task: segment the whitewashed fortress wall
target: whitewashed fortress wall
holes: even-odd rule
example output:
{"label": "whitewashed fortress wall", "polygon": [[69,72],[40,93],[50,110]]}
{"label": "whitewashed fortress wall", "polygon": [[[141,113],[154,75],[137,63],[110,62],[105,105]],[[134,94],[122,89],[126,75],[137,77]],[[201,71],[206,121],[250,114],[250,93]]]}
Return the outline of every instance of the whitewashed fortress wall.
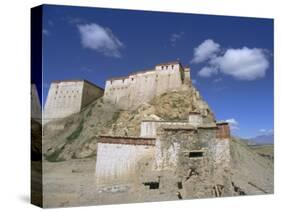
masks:
{"label": "whitewashed fortress wall", "polygon": [[40,122],[41,122],[42,115],[41,112],[41,104],[39,98],[38,92],[35,84],[32,84],[31,87],[31,118],[36,120]]}
{"label": "whitewashed fortress wall", "polygon": [[184,84],[190,83],[190,72],[189,68],[183,68],[179,62],[171,62],[173,63],[168,63],[156,65],[154,70],[149,70],[132,74],[127,77],[115,78],[110,79],[106,81],[104,99],[113,103],[124,109],[133,109],[137,106],[152,99],[156,96],[158,96],[168,91],[174,90],[180,88]]}
{"label": "whitewashed fortress wall", "polygon": [[94,100],[102,96],[103,94],[103,90],[97,86],[87,81],[83,80],[73,80],[71,81],[55,81],[51,84],[48,95],[44,111],[44,121],[45,123],[54,119],[63,118],[70,115],[82,111],[80,110]]}

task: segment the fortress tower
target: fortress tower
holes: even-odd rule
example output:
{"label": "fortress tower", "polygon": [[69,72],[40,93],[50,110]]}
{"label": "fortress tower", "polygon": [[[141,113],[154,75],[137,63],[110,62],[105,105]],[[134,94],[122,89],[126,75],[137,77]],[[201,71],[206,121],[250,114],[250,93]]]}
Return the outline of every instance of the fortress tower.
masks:
{"label": "fortress tower", "polygon": [[42,115],[41,114],[41,104],[39,98],[39,97],[36,86],[35,84],[31,84],[31,118],[37,121],[41,122]]}
{"label": "fortress tower", "polygon": [[84,80],[70,80],[66,81],[53,81],[50,87],[44,111],[44,122],[46,123],[54,119],[64,118],[69,115],[80,112],[82,108],[83,108],[96,99],[103,95],[103,89],[94,84],[88,81]]}
{"label": "fortress tower", "polygon": [[105,100],[117,105],[122,109],[133,109],[145,102],[148,102],[156,96],[158,96],[170,90],[175,90],[180,88],[184,85],[187,85],[191,83],[190,76],[190,68],[184,68],[178,60],[173,62],[157,64],[154,69],[133,73],[126,77],[112,78],[106,81],[104,99]]}

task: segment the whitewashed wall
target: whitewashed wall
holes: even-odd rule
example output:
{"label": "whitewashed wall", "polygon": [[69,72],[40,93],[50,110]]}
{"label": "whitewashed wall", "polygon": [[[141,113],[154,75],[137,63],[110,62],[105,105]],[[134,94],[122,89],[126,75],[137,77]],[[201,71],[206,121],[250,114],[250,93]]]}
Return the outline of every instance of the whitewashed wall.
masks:
{"label": "whitewashed wall", "polygon": [[96,166],[96,173],[95,173],[97,185],[102,186],[118,184],[124,184],[129,183],[136,180],[136,166],[139,161],[147,157],[153,157],[155,153],[155,146],[140,145],[116,144],[102,143],[98,143],[97,157]]}
{"label": "whitewashed wall", "polygon": [[49,90],[44,110],[44,121],[46,122],[53,119],[66,117],[67,116],[71,114],[79,112],[81,108],[82,96],[83,86],[83,82],[81,81],[75,81],[73,82],[68,82],[52,83]]}
{"label": "whitewashed wall", "polygon": [[42,116],[41,111],[41,104],[39,98],[39,97],[36,86],[37,85],[33,84],[31,86],[31,118],[35,119],[39,121],[41,121]]}
{"label": "whitewashed wall", "polygon": [[194,126],[198,126],[203,123],[202,115],[200,114],[189,114],[189,123]]}
{"label": "whitewashed wall", "polygon": [[155,157],[155,164],[154,166],[155,170],[167,170],[176,169],[177,167],[179,153],[180,149],[180,145],[179,143],[175,143],[167,148],[165,146],[164,148],[161,141],[158,137],[156,140]]}
{"label": "whitewashed wall", "polygon": [[[106,81],[104,99],[111,102],[116,104],[120,107],[124,109],[133,109],[137,106],[145,102],[149,101],[156,96],[158,96],[168,91],[180,88],[183,84],[185,79],[183,71],[178,64],[174,64],[172,69],[172,65],[167,66],[167,68],[162,69],[162,66],[156,66],[154,70],[150,70],[143,72],[133,74],[127,77],[114,79]],[[189,75],[187,78],[190,80]]]}
{"label": "whitewashed wall", "polygon": [[82,108],[88,104],[95,99],[103,95],[103,90],[97,87],[86,82],[81,80],[82,81],[65,81],[55,82],[51,84],[45,106],[44,111],[44,121],[45,123],[53,119],[63,118],[72,114],[80,112]]}
{"label": "whitewashed wall", "polygon": [[215,143],[213,155],[215,163],[218,167],[220,167],[229,168],[230,164],[231,157],[230,154],[230,139],[219,139],[217,138]]}
{"label": "whitewashed wall", "polygon": [[157,135],[157,130],[161,125],[165,125],[174,126],[172,125],[179,126],[187,126],[191,124],[187,121],[176,121],[178,122],[170,121],[155,121],[151,120],[153,121],[142,121],[141,124],[141,129],[140,136],[143,137],[156,137]]}

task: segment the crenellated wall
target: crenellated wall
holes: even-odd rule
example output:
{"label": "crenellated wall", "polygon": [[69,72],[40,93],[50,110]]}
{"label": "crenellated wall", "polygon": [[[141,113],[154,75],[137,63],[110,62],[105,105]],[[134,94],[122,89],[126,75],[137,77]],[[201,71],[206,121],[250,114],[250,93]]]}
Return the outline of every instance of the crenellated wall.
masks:
{"label": "crenellated wall", "polygon": [[133,73],[127,77],[115,78],[110,79],[106,81],[105,89],[104,100],[109,101],[117,105],[123,109],[133,109],[137,106],[152,99],[156,96],[158,96],[170,90],[173,90],[181,88],[183,84],[187,84],[190,83],[190,78],[189,69],[183,69],[179,62],[174,62],[170,63],[160,64],[156,66],[155,65],[155,69],[142,72]]}

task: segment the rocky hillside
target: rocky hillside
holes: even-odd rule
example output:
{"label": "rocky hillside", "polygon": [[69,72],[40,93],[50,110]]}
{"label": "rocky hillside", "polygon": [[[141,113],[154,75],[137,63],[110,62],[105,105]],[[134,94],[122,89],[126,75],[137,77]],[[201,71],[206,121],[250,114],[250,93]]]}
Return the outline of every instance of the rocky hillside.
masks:
{"label": "rocky hillside", "polygon": [[[140,105],[136,110],[130,111],[124,111],[107,102],[101,98],[93,102],[85,108],[82,112],[70,116],[61,120],[48,123],[44,128],[43,134],[44,138],[43,149],[44,159],[50,162],[58,162],[73,159],[92,158],[93,162],[96,160],[96,149],[97,137],[101,134],[139,136],[140,130],[140,124],[142,120],[186,120],[189,112],[198,110],[203,101],[201,98],[196,98],[194,93],[187,90],[171,91],[155,98],[151,102]],[[231,178],[233,190],[239,195],[248,194],[265,194],[273,192],[273,152],[271,157],[266,157],[258,151],[252,149],[243,141],[237,138],[232,138],[231,143]],[[205,119],[206,122],[215,121],[211,111]]]}
{"label": "rocky hillside", "polygon": [[273,193],[274,187],[273,182],[274,184],[274,173],[273,152],[273,148],[267,149],[267,154],[272,155],[272,158],[263,156],[259,152],[254,150],[244,142],[237,138],[233,138],[231,142],[231,159],[232,181],[234,185],[238,189],[248,195]]}
{"label": "rocky hillside", "polygon": [[[139,136],[140,132],[140,125],[142,120],[186,120],[189,112],[199,110],[200,105],[206,104],[201,97],[195,96],[195,89],[184,89],[180,91],[172,91],[161,95],[153,99],[151,102],[140,105],[136,110],[130,111],[119,110],[117,107],[108,102],[104,102],[102,98],[95,101],[89,105],[81,112],[70,116],[61,120],[48,123],[44,128],[44,141],[43,148],[44,158],[51,162],[62,161],[77,158],[95,157],[97,137],[101,134],[118,135]],[[210,113],[205,119],[205,121],[213,121],[214,118],[210,109]]]}

